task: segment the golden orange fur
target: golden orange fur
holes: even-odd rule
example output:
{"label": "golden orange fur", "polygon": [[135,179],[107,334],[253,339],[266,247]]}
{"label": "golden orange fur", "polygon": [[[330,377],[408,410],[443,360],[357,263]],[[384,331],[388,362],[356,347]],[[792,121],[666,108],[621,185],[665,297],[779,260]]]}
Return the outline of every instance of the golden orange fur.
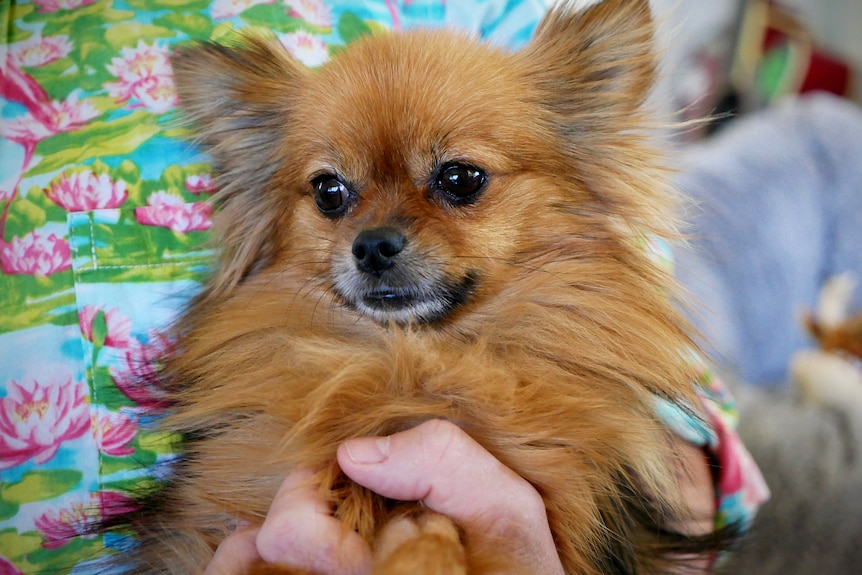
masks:
{"label": "golden orange fur", "polygon": [[[349,437],[396,432],[432,418],[451,419],[541,492],[566,573],[584,575],[660,572],[673,562],[672,556],[698,543],[664,529],[682,512],[666,432],[652,409],[655,395],[681,402],[691,398],[692,371],[684,359],[693,344],[671,303],[672,281],[646,253],[645,237],[673,235],[672,196],[664,186],[660,157],[650,143],[648,117],[641,109],[653,77],[652,28],[647,0],[608,0],[581,13],[565,3],[548,14],[529,47],[514,53],[484,45],[465,35],[441,30],[365,36],[318,70],[308,71],[267,40],[250,38],[231,48],[205,44],[183,50],[173,60],[181,103],[215,162],[221,185],[218,228],[222,257],[218,271],[177,327],[178,346],[162,373],[174,405],[161,426],[184,435],[186,456],[160,498],[161,506],[136,524],[143,541],[134,572],[199,574],[237,520],[260,523],[283,477],[300,466],[321,469],[320,478],[342,524],[372,541],[398,508],[346,480],[335,463],[336,446]],[[357,271],[357,238],[364,230],[396,229],[400,239],[395,270]],[[454,550],[463,573],[508,572],[505,549],[476,549],[470,540],[440,537],[427,556]],[[466,199],[449,197],[439,187],[441,169],[466,165],[484,175],[479,192]],[[316,204],[315,186],[321,175],[330,187],[335,176],[351,191],[343,213],[325,215]],[[391,291],[397,283],[429,283],[419,306]],[[398,550],[376,570],[381,574],[425,572],[400,561]],[[400,555],[422,564],[419,541]],[[293,573],[285,567],[261,565],[254,573]]]}

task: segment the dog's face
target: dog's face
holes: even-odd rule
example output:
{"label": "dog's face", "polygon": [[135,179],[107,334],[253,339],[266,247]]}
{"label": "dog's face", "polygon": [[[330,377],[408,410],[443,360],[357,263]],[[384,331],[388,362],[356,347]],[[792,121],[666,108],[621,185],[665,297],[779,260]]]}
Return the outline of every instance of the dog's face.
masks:
{"label": "dog's face", "polygon": [[520,244],[519,236],[544,205],[529,188],[543,187],[548,200],[563,201],[552,182],[537,182],[536,151],[545,148],[535,134],[542,128],[523,129],[536,112],[525,94],[506,88],[518,80],[512,77],[513,57],[478,46],[467,38],[428,33],[408,38],[395,35],[372,39],[353,48],[333,65],[307,77],[296,105],[305,112],[289,146],[302,160],[288,170],[292,182],[284,187],[296,192],[293,211],[283,225],[290,231],[287,241],[275,255],[279,268],[307,260],[318,261],[309,272],[326,283],[345,305],[381,323],[434,323],[448,318],[487,290],[506,270]]}
{"label": "dog's face", "polygon": [[554,249],[555,237],[565,234],[600,237],[630,215],[634,226],[649,193],[635,200],[641,182],[619,183],[629,166],[609,157],[615,151],[631,162],[647,164],[631,134],[651,75],[649,9],[645,1],[610,0],[581,14],[564,7],[549,15],[531,46],[515,54],[480,44],[463,35],[428,31],[370,37],[360,40],[317,71],[306,71],[278,48],[260,39],[232,51],[211,45],[188,50],[174,60],[182,105],[196,121],[222,175],[224,211],[221,227],[227,246],[223,285],[234,285],[262,272],[270,283],[286,278],[310,292],[325,291],[353,310],[382,324],[434,324],[451,319],[494,295],[513,273]]}

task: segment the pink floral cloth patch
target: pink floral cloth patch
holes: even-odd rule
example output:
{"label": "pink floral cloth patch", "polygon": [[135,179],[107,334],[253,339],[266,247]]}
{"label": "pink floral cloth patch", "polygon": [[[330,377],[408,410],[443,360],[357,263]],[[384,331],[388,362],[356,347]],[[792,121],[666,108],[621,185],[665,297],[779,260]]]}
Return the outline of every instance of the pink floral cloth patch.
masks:
{"label": "pink floral cloth patch", "polygon": [[378,29],[450,24],[465,28],[501,44],[515,46],[528,40],[545,8],[541,0],[468,0],[456,3],[431,0],[14,0],[0,3],[0,574],[98,572],[100,557],[122,549],[127,540],[92,536],[91,528],[99,519],[131,509],[130,491],[151,481],[158,463],[172,459],[171,440],[148,429],[149,410],[163,402],[153,384],[152,363],[168,346],[159,333],[199,286],[213,255],[205,246],[214,214],[208,197],[215,191],[209,162],[184,140],[174,110],[177,102],[169,56],[176,44],[198,39],[224,40],[239,29],[264,29],[274,34],[295,57],[311,67],[325,63],[339,46]]}

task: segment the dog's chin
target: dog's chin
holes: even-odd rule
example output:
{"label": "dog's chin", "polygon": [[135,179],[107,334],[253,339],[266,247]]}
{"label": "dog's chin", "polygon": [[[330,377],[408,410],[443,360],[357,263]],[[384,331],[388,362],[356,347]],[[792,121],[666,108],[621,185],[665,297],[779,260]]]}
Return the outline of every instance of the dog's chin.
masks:
{"label": "dog's chin", "polygon": [[440,281],[428,286],[394,287],[381,282],[377,286],[367,287],[336,286],[336,290],[344,303],[359,313],[382,325],[430,325],[444,322],[473,297],[478,283],[477,274],[470,272],[456,281]]}

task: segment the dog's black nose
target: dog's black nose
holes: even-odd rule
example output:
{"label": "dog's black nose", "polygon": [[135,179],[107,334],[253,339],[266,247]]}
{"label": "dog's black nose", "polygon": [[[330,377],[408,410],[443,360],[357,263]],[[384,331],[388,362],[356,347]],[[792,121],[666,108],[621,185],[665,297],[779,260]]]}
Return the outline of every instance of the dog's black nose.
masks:
{"label": "dog's black nose", "polygon": [[407,239],[399,229],[391,227],[379,227],[361,231],[353,243],[352,252],[355,258],[357,267],[362,271],[377,276],[392,266],[395,258],[403,249]]}

